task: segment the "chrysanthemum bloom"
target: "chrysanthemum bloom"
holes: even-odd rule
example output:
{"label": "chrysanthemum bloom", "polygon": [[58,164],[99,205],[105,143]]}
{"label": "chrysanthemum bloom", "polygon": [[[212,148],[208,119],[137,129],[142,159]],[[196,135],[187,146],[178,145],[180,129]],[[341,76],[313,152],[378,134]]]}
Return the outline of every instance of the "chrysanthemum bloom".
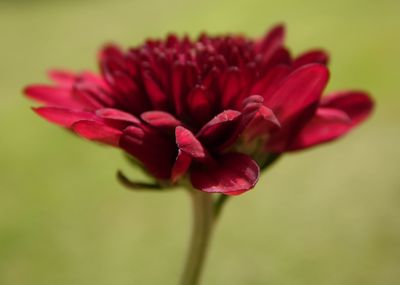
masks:
{"label": "chrysanthemum bloom", "polygon": [[100,73],[82,72],[78,73],[56,70],[50,72],[50,77],[55,83],[51,85],[31,85],[24,90],[28,96],[46,105],[35,109],[38,114],[51,122],[72,130],[82,137],[120,148],[137,160],[151,175],[164,184],[175,184],[185,177],[189,178],[194,188],[207,192],[216,192],[231,195],[237,195],[253,188],[257,182],[262,168],[271,158],[285,152],[302,150],[338,138],[363,121],[370,113],[373,103],[366,93],[359,91],[340,91],[321,97],[329,78],[327,53],[320,50],[312,50],[293,58],[284,44],[284,28],[278,25],[260,40],[252,40],[240,35],[214,36],[202,34],[196,40],[172,35],[163,40],[148,40],[143,45],[125,50],[113,45],[106,46],[99,54]]}

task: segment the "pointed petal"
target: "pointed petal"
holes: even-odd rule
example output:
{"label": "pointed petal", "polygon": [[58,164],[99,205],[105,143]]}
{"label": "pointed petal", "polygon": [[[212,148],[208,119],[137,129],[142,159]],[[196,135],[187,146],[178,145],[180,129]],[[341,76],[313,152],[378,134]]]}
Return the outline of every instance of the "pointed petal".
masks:
{"label": "pointed petal", "polygon": [[125,122],[127,122],[135,124],[139,124],[140,120],[133,115],[129,113],[117,109],[111,108],[104,108],[96,111],[96,115],[101,118],[103,119],[120,121]]}
{"label": "pointed petal", "polygon": [[64,70],[51,70],[48,72],[48,76],[55,82],[64,87],[71,87],[75,81],[77,76],[73,72]]}
{"label": "pointed petal", "polygon": [[285,27],[281,24],[279,24],[271,29],[265,36],[264,38],[257,43],[257,49],[258,51],[263,53],[264,54],[264,58],[270,58],[273,54],[275,52],[280,48],[282,47],[284,41],[285,35]]}
{"label": "pointed petal", "polygon": [[175,131],[176,139],[176,143],[179,149],[184,152],[188,154],[192,157],[199,160],[203,160],[207,158],[208,156],[207,152],[201,143],[194,135],[191,131],[181,126],[178,126]]}
{"label": "pointed petal", "polygon": [[41,107],[37,108],[32,108],[36,113],[47,120],[51,122],[68,128],[72,126],[76,122],[82,120],[95,120],[98,118],[93,113],[82,111],[72,110],[63,108],[55,107]]}
{"label": "pointed petal", "polygon": [[73,96],[79,100],[86,108],[97,109],[103,108],[115,105],[114,98],[109,95],[101,86],[96,84],[89,81],[80,81],[73,85]]}
{"label": "pointed petal", "polygon": [[[322,98],[321,105],[313,119],[306,124],[301,130],[301,132],[290,136],[282,137],[286,140],[275,139],[268,148],[282,151],[287,150],[295,150],[309,147],[313,145],[333,140],[343,135],[367,118],[373,108],[373,103],[371,99],[366,93],[359,91],[345,91],[333,93],[332,95]],[[282,142],[286,141],[286,147]]]}
{"label": "pointed petal", "polygon": [[313,63],[317,63],[325,65],[327,65],[329,61],[329,57],[328,53],[322,50],[312,50],[304,53],[299,56],[294,60],[293,65],[294,69],[304,65]]}
{"label": "pointed petal", "polygon": [[351,120],[349,116],[344,112],[336,109],[324,108],[319,108],[316,113],[313,119],[305,125],[305,126],[292,142],[287,150],[298,150],[310,147],[314,145],[324,143],[335,139],[343,135],[347,132],[352,128]]}
{"label": "pointed petal", "polygon": [[321,102],[321,106],[328,108],[333,108],[341,110],[347,114],[351,119],[351,123],[353,126],[358,124],[365,120],[369,116],[373,109],[374,103],[371,98],[366,92],[358,91],[343,91],[332,93],[327,96],[322,98]]}
{"label": "pointed petal", "polygon": [[279,65],[284,65],[289,66],[292,64],[292,60],[290,52],[287,48],[283,47],[281,47],[277,49],[277,50],[267,57],[265,54],[261,61],[261,62],[263,66],[261,69],[261,73],[263,74],[267,71],[274,66]]}
{"label": "pointed petal", "polygon": [[149,172],[158,179],[166,180],[170,178],[173,165],[174,165],[177,154],[177,148],[175,142],[156,130],[143,125],[141,126],[130,126],[125,129],[123,134],[120,139],[120,147],[140,161]]}
{"label": "pointed petal", "polygon": [[119,46],[113,43],[108,43],[101,49],[98,56],[99,58],[99,60],[116,59],[121,59],[123,56],[123,54]]}
{"label": "pointed petal", "polygon": [[160,129],[173,130],[182,123],[174,117],[174,116],[169,113],[161,111],[150,111],[143,113],[141,116],[142,120],[152,126]]}
{"label": "pointed petal", "polygon": [[77,122],[72,125],[72,129],[79,135],[87,139],[96,141],[115,146],[119,146],[119,140],[122,134],[122,131],[108,126],[102,122],[86,120],[82,120]]}
{"label": "pointed petal", "polygon": [[258,181],[260,170],[256,162],[246,155],[237,153],[230,153],[222,155],[215,164],[196,167],[191,172],[191,183],[195,188],[205,192],[214,193],[222,193],[228,195],[237,195],[252,189]]}
{"label": "pointed petal", "polygon": [[77,75],[77,81],[86,82],[84,83],[89,84],[100,87],[106,90],[108,90],[108,86],[104,80],[100,75],[93,73],[89,71],[85,71],[80,73]]}
{"label": "pointed petal", "polygon": [[300,68],[291,73],[275,92],[269,97],[265,99],[265,105],[276,113],[278,118],[281,123],[298,115],[311,106],[316,106],[327,83],[329,78],[329,73],[327,68],[320,64],[311,64]]}
{"label": "pointed petal", "polygon": [[32,85],[28,86],[24,89],[24,93],[29,97],[35,100],[46,104],[50,106],[70,108],[79,107],[81,104],[77,100],[73,98],[71,90],[69,88],[44,85]]}

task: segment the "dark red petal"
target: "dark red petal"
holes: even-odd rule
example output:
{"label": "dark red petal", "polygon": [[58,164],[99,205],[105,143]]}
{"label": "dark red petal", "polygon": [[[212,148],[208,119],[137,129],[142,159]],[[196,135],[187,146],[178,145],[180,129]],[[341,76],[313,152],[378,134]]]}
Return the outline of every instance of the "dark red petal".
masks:
{"label": "dark red petal", "polygon": [[256,47],[257,51],[262,53],[264,54],[264,58],[267,59],[271,57],[278,49],[282,47],[284,41],[285,35],[285,27],[282,25],[277,25],[270,30],[263,39],[258,42]]}
{"label": "dark red petal", "polygon": [[134,77],[129,76],[129,75],[118,70],[111,72],[107,66],[103,66],[103,75],[106,81],[112,90],[111,94],[113,94],[114,99],[119,105],[124,106],[124,109],[129,111],[134,114],[137,115],[141,113],[146,110],[150,109],[150,103],[149,99],[145,93],[138,87],[134,80]]}
{"label": "dark red petal", "polygon": [[280,128],[280,124],[273,111],[265,106],[264,105],[264,100],[261,96],[257,95],[253,95],[243,100],[243,105],[244,107],[242,111],[243,116],[241,122],[239,129],[239,133],[246,142],[250,141],[259,136],[269,136],[271,131],[274,131]]}
{"label": "dark red petal", "polygon": [[187,108],[191,116],[195,121],[198,125],[202,125],[210,118],[212,111],[212,104],[210,96],[207,96],[205,86],[195,86],[189,94],[187,98]]}
{"label": "dark red petal", "polygon": [[322,98],[321,103],[321,107],[334,108],[345,112],[351,119],[351,123],[353,126],[360,123],[368,117],[373,109],[374,103],[367,93],[360,91],[343,91],[331,93],[327,96]]}
{"label": "dark red petal", "polygon": [[265,107],[263,102],[264,100],[262,96],[256,95],[252,95],[243,100],[242,104],[244,107],[242,111],[241,119],[235,127],[231,129],[230,136],[226,136],[221,145],[217,145],[219,150],[223,150],[235,143],[237,139],[243,135],[244,138],[249,140],[253,139],[257,135],[267,134],[271,131],[276,129],[280,127],[280,124],[274,114],[269,108]]}
{"label": "dark red petal", "polygon": [[232,108],[241,90],[241,73],[239,69],[237,68],[230,68],[226,73],[222,75],[224,79],[222,82],[221,91],[222,89],[222,96],[221,101],[223,109]]}
{"label": "dark red petal", "polygon": [[115,105],[114,98],[110,96],[106,92],[102,87],[93,83],[89,81],[84,81],[82,80],[73,85],[73,96],[79,100],[83,104],[88,108],[93,109],[98,109],[106,107]]}
{"label": "dark red petal", "polygon": [[175,131],[176,139],[176,143],[179,149],[188,154],[192,157],[199,160],[204,160],[209,157],[208,156],[207,152],[201,143],[194,135],[191,131],[181,126],[178,126]]}
{"label": "dark red petal", "polygon": [[261,74],[263,74],[267,71],[274,66],[279,65],[284,65],[289,66],[292,64],[292,60],[290,52],[287,48],[283,47],[282,47],[278,49],[271,55],[264,55],[264,56],[261,60],[262,66],[261,70]]}
{"label": "dark red petal", "polygon": [[340,110],[327,108],[319,108],[313,119],[305,125],[305,126],[292,142],[287,150],[298,150],[310,147],[314,145],[319,144],[333,140],[343,135],[352,128],[351,120],[349,116],[344,112]]}
{"label": "dark red petal", "polygon": [[72,129],[79,135],[87,139],[92,140],[98,141],[103,143],[115,146],[119,146],[119,140],[122,134],[122,131],[107,126],[104,122],[86,120],[82,120],[77,122],[72,125]]}
{"label": "dark red petal", "polygon": [[120,59],[123,57],[123,53],[118,45],[117,45],[113,43],[110,43],[106,45],[100,50],[99,56],[98,54],[100,60],[115,59]]}
{"label": "dark red petal", "polygon": [[287,78],[275,92],[269,97],[265,99],[265,105],[274,111],[281,123],[282,123],[288,119],[292,118],[311,106],[316,105],[329,79],[329,74],[328,70],[324,65],[318,64],[310,64],[296,70],[291,74]]}
{"label": "dark red petal", "polygon": [[183,96],[184,85],[183,64],[177,63],[173,66],[172,73],[172,94],[175,110],[178,115],[181,115],[183,111]]}
{"label": "dark red petal", "polygon": [[[102,74],[105,80],[114,88],[120,91],[125,88],[120,85],[125,85],[123,81],[115,79],[116,75],[126,75],[126,73],[130,72],[130,68],[128,68],[127,60],[126,60],[124,52],[117,46],[113,44],[108,44],[100,51],[99,56],[99,63]],[[130,64],[129,67],[133,67]]]}
{"label": "dark red petal", "polygon": [[178,154],[175,163],[172,170],[171,179],[173,183],[174,183],[180,179],[188,170],[190,166],[192,161],[192,157],[188,154],[180,150],[179,149]]}
{"label": "dark red petal", "polygon": [[79,107],[81,104],[73,97],[69,88],[61,87],[56,87],[44,85],[33,85],[25,88],[24,93],[29,97],[33,99],[46,104],[50,106],[55,106],[68,108],[72,108]]}
{"label": "dark red petal", "polygon": [[131,126],[126,128],[120,139],[120,147],[140,161],[149,172],[158,179],[162,179],[165,180],[170,179],[173,165],[174,165],[177,154],[177,150],[175,142],[156,130],[142,125],[143,126]]}
{"label": "dark red petal", "polygon": [[126,74],[121,72],[122,71],[115,71],[115,72],[111,74],[106,68],[104,72],[104,74],[105,78],[110,86],[118,93],[121,93],[125,95],[129,95],[134,94],[138,92],[138,88],[137,86],[131,77]]}
{"label": "dark red petal", "polygon": [[82,120],[97,120],[97,116],[89,112],[73,110],[56,107],[40,107],[38,108],[32,108],[35,112],[47,120],[53,123],[60,125],[64,127],[70,127],[76,122]]}
{"label": "dark red petal", "polygon": [[146,72],[143,74],[143,78],[148,97],[149,97],[151,102],[154,109],[159,110],[166,110],[167,108],[167,97],[163,90],[161,90],[160,86],[155,82],[151,75]]}
{"label": "dark red petal", "polygon": [[213,148],[218,149],[222,146],[226,146],[227,141],[231,140],[233,135],[236,133],[239,126],[242,115],[241,112],[236,111],[232,110],[226,110],[216,116],[205,125],[202,128],[198,133],[197,136],[200,141],[206,145]]}
{"label": "dark red petal", "polygon": [[294,60],[293,65],[294,69],[304,65],[314,63],[319,63],[325,65],[327,65],[329,61],[329,56],[326,51],[320,50],[312,50],[304,53],[299,56]]}
{"label": "dark red petal", "polygon": [[135,124],[139,124],[140,120],[133,115],[129,113],[117,109],[111,108],[104,108],[96,111],[96,115],[101,118],[103,119],[120,121],[125,122],[127,122]]}
{"label": "dark red petal", "polygon": [[195,188],[205,192],[214,193],[222,193],[228,195],[238,195],[253,188],[258,181],[260,170],[256,162],[246,155],[237,153],[230,153],[222,155],[215,164],[199,166],[191,170],[191,183]]}
{"label": "dark red petal", "polygon": [[242,125],[243,131],[242,136],[246,142],[251,141],[257,137],[262,136],[269,136],[272,131],[275,131],[280,128],[280,124],[273,111],[265,106],[263,104],[263,98],[257,95],[253,95],[248,98],[244,101],[245,106],[243,110],[243,116]]}
{"label": "dark red petal", "polygon": [[149,111],[142,114],[141,117],[145,122],[152,126],[157,128],[169,130],[173,129],[174,130],[177,126],[181,125],[181,122],[174,117],[174,116],[169,113],[161,111]]}
{"label": "dark red petal", "polygon": [[78,75],[78,80],[87,83],[85,84],[89,84],[100,87],[103,89],[108,90],[108,85],[100,75],[88,71],[84,71]]}
{"label": "dark red petal", "polygon": [[267,72],[265,76],[258,80],[251,89],[250,94],[260,95],[264,98],[267,98],[271,96],[290,72],[292,70],[288,66],[284,65],[279,65],[274,67]]}

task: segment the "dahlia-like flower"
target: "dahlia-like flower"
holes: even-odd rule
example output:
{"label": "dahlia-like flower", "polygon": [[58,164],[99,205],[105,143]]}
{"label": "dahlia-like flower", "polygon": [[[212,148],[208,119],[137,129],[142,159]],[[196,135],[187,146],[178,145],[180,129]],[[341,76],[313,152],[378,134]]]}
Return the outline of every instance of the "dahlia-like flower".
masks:
{"label": "dahlia-like flower", "polygon": [[284,27],[277,26],[259,40],[253,40],[240,35],[214,36],[202,34],[195,40],[170,34],[165,40],[147,40],[143,45],[125,50],[111,44],[102,49],[99,55],[100,75],[89,72],[74,73],[66,71],[54,70],[49,73],[54,85],[30,85],[24,90],[28,96],[46,105],[35,109],[38,114],[51,122],[72,130],[82,137],[120,148],[129,154],[163,185],[173,185],[188,177],[194,188],[207,192],[216,192],[235,196],[254,187],[258,180],[260,171],[272,158],[285,152],[300,150],[338,138],[363,121],[369,114],[373,106],[371,99],[364,92],[358,91],[335,92],[321,97],[329,78],[328,55],[322,50],[312,50],[293,58],[284,44]]}

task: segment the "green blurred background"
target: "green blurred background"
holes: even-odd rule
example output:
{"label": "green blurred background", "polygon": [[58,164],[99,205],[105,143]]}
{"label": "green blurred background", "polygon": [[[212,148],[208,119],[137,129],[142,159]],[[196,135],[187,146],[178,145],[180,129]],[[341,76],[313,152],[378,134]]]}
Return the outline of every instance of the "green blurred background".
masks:
{"label": "green blurred background", "polygon": [[133,284],[176,284],[184,258],[189,231],[190,213],[188,197],[182,190],[164,194],[128,192],[115,181],[115,169],[123,169],[131,176],[135,176],[118,150],[99,146],[79,139],[37,117],[29,108],[33,104],[21,96],[21,88],[28,83],[45,82],[45,70],[55,66],[73,69],[96,69],[95,56],[98,48],[106,41],[115,41],[125,45],[137,44],[147,37],[162,36],[171,31],[194,35],[204,30],[211,33],[242,32],[252,36],[261,36],[273,23],[286,22],[288,29],[288,44],[295,54],[309,47],[324,47],[332,53],[330,89],[360,88],[370,90],[377,102],[377,108],[372,119],[339,142],[297,154],[287,155],[263,176],[256,190],[230,200],[215,234],[202,284],[259,285],[340,285],[344,284],[381,285],[397,285],[400,281],[400,180],[399,171],[400,113],[399,102],[400,2],[396,0],[280,1],[251,0],[221,1],[205,0],[201,1],[155,0],[140,1],[114,0],[29,1],[3,0],[0,4],[0,230],[0,285]]}

